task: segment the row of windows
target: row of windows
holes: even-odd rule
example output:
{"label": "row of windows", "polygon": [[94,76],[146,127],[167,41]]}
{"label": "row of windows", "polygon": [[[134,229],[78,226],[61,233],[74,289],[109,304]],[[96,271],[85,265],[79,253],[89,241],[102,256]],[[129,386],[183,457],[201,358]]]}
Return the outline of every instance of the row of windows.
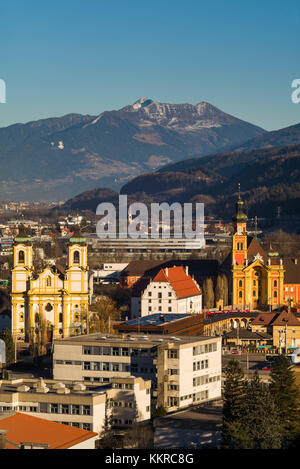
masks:
{"label": "row of windows", "polygon": [[84,355],[94,355],[117,356],[133,356],[148,357],[152,357],[156,356],[156,352],[155,348],[138,348],[120,347],[98,346],[83,346],[82,351]]}
{"label": "row of windows", "polygon": [[109,404],[108,402],[108,407],[119,407],[128,408],[132,408],[134,407],[134,403],[131,401],[116,401],[110,400]]}
{"label": "row of windows", "polygon": [[133,421],[132,419],[119,419],[113,418],[112,421],[112,425],[132,425]]}
{"label": "row of windows", "polygon": [[41,403],[36,406],[27,406],[23,405],[19,406],[0,406],[0,412],[11,410],[26,412],[53,413],[59,414],[82,415],[92,415],[92,406],[86,405],[72,405],[68,404],[48,403]]}
{"label": "row of windows", "polygon": [[76,422],[64,422],[56,421],[56,423],[59,423],[71,426],[78,428],[80,428],[84,430],[92,431],[92,424],[88,423]]}
{"label": "row of windows", "polygon": [[221,376],[208,377],[210,376],[208,375],[203,375],[205,376],[201,376],[194,378],[193,379],[193,385],[194,387],[210,383],[214,382],[219,381],[221,380]]}
{"label": "row of windows", "polygon": [[205,369],[209,367],[209,362],[206,358],[206,360],[199,361],[197,362],[193,362],[193,371],[197,371],[203,369]]}
{"label": "row of windows", "polygon": [[131,365],[122,363],[106,362],[83,362],[83,370],[100,371],[126,372],[154,373],[156,369],[152,368],[144,367],[138,367],[138,365],[133,363]]}
{"label": "row of windows", "polygon": [[[253,280],[253,286],[261,286],[261,280]],[[273,286],[276,287],[278,286],[278,281],[276,280],[273,281]],[[239,284],[238,282],[239,287],[242,287],[243,285],[243,280],[239,280]]]}
{"label": "row of windows", "polygon": [[92,415],[92,406],[86,405],[74,405],[53,403],[49,403],[51,404],[48,404],[48,412],[51,413],[69,414],[78,415]]}
{"label": "row of windows", "polygon": [[213,343],[206,344],[193,347],[193,356],[205,353],[208,353],[217,351],[217,342],[213,342]]}
{"label": "row of windows", "polygon": [[[25,262],[25,254],[23,250],[20,250],[18,254],[18,263],[20,264],[24,264]],[[73,256],[73,263],[75,264],[79,264],[80,262],[80,255],[79,251],[74,251]],[[51,286],[51,277],[47,277],[47,281],[48,283],[48,279],[50,279],[50,284],[47,283],[47,287],[48,286]]]}

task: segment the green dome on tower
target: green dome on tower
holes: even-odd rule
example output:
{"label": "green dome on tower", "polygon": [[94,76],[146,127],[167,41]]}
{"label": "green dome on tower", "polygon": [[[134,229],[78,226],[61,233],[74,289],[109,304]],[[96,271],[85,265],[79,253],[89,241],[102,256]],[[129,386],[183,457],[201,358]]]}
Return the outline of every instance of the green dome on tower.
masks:
{"label": "green dome on tower", "polygon": [[236,213],[233,215],[232,220],[235,222],[246,222],[248,218],[247,217],[247,216],[243,211],[244,202],[243,201],[241,198],[240,191],[240,182],[238,185],[238,198],[236,204]]}

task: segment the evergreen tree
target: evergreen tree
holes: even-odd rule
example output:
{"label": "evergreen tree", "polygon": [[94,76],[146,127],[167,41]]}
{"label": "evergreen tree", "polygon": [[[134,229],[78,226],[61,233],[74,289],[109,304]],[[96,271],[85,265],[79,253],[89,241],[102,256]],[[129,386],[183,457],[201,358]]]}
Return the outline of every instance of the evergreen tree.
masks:
{"label": "evergreen tree", "polygon": [[8,366],[13,363],[14,363],[15,355],[15,346],[11,332],[8,328],[4,328],[0,333],[0,339],[1,339],[5,342],[6,348],[6,366]]}
{"label": "evergreen tree", "polygon": [[223,447],[226,448],[235,448],[237,441],[237,435],[242,435],[241,420],[244,404],[245,393],[244,380],[244,374],[238,360],[231,359],[228,363],[225,372],[225,380],[223,400],[223,425],[222,429]]}
{"label": "evergreen tree", "polygon": [[270,391],[273,397],[278,410],[281,422],[283,426],[283,434],[286,446],[290,445],[300,432],[299,429],[299,418],[298,389],[296,385],[294,372],[291,364],[289,358],[284,355],[280,355],[273,363],[271,373]]}
{"label": "evergreen tree", "polygon": [[281,448],[282,442],[282,427],[278,410],[276,407],[273,397],[270,392],[269,385],[262,383],[259,379],[257,371],[251,380],[244,383],[245,391],[244,410],[241,417],[241,425],[243,429],[242,449],[277,449]]}

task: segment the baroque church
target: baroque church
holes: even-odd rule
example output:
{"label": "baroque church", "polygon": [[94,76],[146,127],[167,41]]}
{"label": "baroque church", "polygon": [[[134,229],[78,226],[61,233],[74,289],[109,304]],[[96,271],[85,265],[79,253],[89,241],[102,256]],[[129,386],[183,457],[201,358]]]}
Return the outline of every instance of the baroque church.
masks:
{"label": "baroque church", "polygon": [[272,310],[289,303],[296,306],[300,301],[300,266],[297,259],[287,258],[280,258],[278,254],[271,249],[268,253],[264,250],[256,237],[249,236],[247,232],[247,216],[244,212],[243,206],[244,204],[240,194],[240,184],[236,206],[236,212],[232,218],[234,225],[234,233],[232,237],[232,250],[230,255],[225,262],[223,268],[227,263],[227,273],[231,265],[231,276],[230,274],[232,296],[231,300],[234,309],[267,310]]}
{"label": "baroque church", "polygon": [[15,338],[29,340],[29,337],[43,325],[53,338],[66,337],[87,332],[88,307],[91,301],[93,281],[87,262],[87,246],[86,239],[74,233],[69,240],[67,264],[65,269],[57,265],[47,267],[41,272],[37,272],[33,265],[33,245],[30,236],[19,234],[14,240],[14,250],[12,274],[12,289],[11,293],[12,311],[12,333]]}

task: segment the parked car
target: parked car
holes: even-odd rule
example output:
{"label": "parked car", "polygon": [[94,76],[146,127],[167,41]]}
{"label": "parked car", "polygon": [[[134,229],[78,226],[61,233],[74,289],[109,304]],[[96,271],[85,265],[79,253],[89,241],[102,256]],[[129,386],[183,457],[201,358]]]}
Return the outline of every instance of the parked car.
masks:
{"label": "parked car", "polygon": [[237,354],[240,352],[236,349],[232,349],[231,352],[231,354]]}

